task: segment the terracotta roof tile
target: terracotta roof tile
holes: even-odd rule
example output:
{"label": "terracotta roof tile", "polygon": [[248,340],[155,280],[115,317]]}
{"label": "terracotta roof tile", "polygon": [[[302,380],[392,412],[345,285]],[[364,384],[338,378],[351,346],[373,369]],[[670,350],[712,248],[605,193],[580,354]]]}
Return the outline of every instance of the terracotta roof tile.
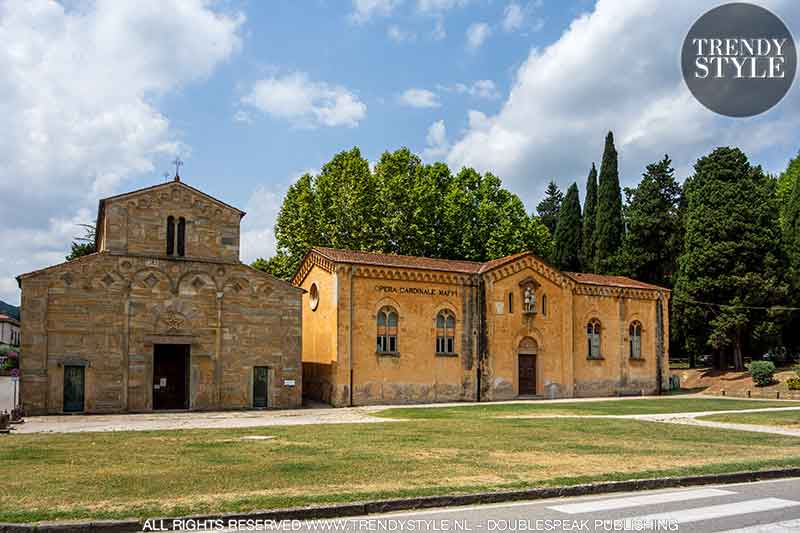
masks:
{"label": "terracotta roof tile", "polygon": [[411,268],[466,273],[478,273],[484,263],[470,261],[441,259],[412,256],[395,255],[381,253],[356,251],[321,247],[314,247],[312,250],[332,261],[336,262],[380,266],[386,266],[402,268]]}
{"label": "terracotta roof tile", "polygon": [[[472,261],[441,259],[422,257],[397,255],[373,252],[367,252],[321,247],[315,247],[311,250],[334,262],[355,264],[431,270],[472,274],[483,273],[525,256],[534,255],[530,252],[522,252],[481,263]],[[563,272],[563,274],[578,283],[585,284],[655,290],[667,290],[660,287],[621,276],[609,276],[586,273]]]}
{"label": "terracotta roof tile", "polygon": [[562,272],[567,276],[579,283],[591,285],[597,285],[644,289],[657,290],[669,290],[662,287],[646,283],[622,276],[617,276],[603,275],[588,273]]}

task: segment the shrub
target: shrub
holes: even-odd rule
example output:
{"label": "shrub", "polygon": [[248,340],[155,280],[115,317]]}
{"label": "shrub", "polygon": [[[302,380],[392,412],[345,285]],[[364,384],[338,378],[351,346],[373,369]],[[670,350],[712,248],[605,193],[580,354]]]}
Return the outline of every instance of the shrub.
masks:
{"label": "shrub", "polygon": [[748,368],[754,382],[757,386],[767,386],[774,383],[774,378],[773,376],[776,369],[775,365],[770,361],[752,361]]}
{"label": "shrub", "polygon": [[800,390],[800,377],[794,377],[787,380],[787,385],[789,390]]}
{"label": "shrub", "polygon": [[796,373],[798,378],[800,378],[800,364],[793,366],[793,369]]}

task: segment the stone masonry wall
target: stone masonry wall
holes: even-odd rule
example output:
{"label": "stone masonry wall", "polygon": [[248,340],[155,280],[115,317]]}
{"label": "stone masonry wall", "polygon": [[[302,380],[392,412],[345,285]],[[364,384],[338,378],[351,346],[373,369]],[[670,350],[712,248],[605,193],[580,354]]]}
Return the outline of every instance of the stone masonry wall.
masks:
{"label": "stone masonry wall", "polygon": [[[251,406],[253,366],[269,366],[269,407],[298,407],[301,402],[301,290],[238,263],[172,260],[101,253],[82,258],[22,277],[22,402],[31,414],[62,412],[64,363],[85,365],[85,411],[90,412],[150,411],[152,407],[153,346],[157,344],[190,343],[190,409],[246,408]],[[284,386],[285,380],[294,381],[294,386]]]}

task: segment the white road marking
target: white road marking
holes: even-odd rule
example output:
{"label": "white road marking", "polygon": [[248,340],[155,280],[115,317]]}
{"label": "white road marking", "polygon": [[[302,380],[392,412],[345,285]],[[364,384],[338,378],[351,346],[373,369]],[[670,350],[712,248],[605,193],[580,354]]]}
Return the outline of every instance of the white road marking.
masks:
{"label": "white road marking", "polygon": [[696,489],[644,495],[634,495],[611,499],[606,499],[551,506],[548,509],[569,514],[574,514],[606,511],[634,507],[692,500],[737,494],[735,492],[718,489]]}
{"label": "white road marking", "polygon": [[726,504],[674,511],[626,518],[626,520],[639,523],[643,522],[672,521],[679,523],[689,523],[699,521],[780,509],[800,505],[800,502],[776,498],[763,498]]}
{"label": "white road marking", "polygon": [[726,531],[720,533],[795,533],[800,530],[800,519],[796,519],[786,521],[757,525],[749,527]]}

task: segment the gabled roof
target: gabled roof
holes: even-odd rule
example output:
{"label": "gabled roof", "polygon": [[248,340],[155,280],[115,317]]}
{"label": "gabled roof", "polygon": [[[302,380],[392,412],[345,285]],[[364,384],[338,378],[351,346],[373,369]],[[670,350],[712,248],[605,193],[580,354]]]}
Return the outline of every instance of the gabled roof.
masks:
{"label": "gabled roof", "polygon": [[365,252],[323,247],[314,247],[310,252],[315,252],[328,259],[335,262],[343,263],[418,269],[432,270],[470,274],[479,272],[484,263],[461,260],[454,260],[389,254],[370,252]]}
{"label": "gabled roof", "polygon": [[588,285],[609,286],[638,289],[662,290],[669,291],[669,289],[639,281],[628,277],[622,276],[601,275],[597,274],[587,273],[562,272],[575,282]]}
{"label": "gabled roof", "polygon": [[245,216],[245,212],[197,189],[183,182],[177,177],[170,181],[105,198],[99,200],[98,209],[98,213],[96,221],[95,242],[95,248],[98,249],[101,237],[102,227],[102,223],[105,212],[105,206],[106,202],[119,200],[158,190],[162,188],[169,188],[177,185],[203,197],[208,200],[226,209],[232,210],[239,213],[240,218]]}
{"label": "gabled roof", "polygon": [[[468,274],[482,274],[525,257],[530,256],[556,270],[557,269],[531,252],[522,252],[484,262],[431,258],[349,250],[324,247],[313,247],[306,255],[292,278],[295,281],[309,255],[316,253],[332,262],[363,265],[382,266],[387,267],[430,270]],[[578,284],[652,290],[669,290],[658,286],[642,282],[623,276],[610,276],[587,273],[561,272],[565,276]]]}

